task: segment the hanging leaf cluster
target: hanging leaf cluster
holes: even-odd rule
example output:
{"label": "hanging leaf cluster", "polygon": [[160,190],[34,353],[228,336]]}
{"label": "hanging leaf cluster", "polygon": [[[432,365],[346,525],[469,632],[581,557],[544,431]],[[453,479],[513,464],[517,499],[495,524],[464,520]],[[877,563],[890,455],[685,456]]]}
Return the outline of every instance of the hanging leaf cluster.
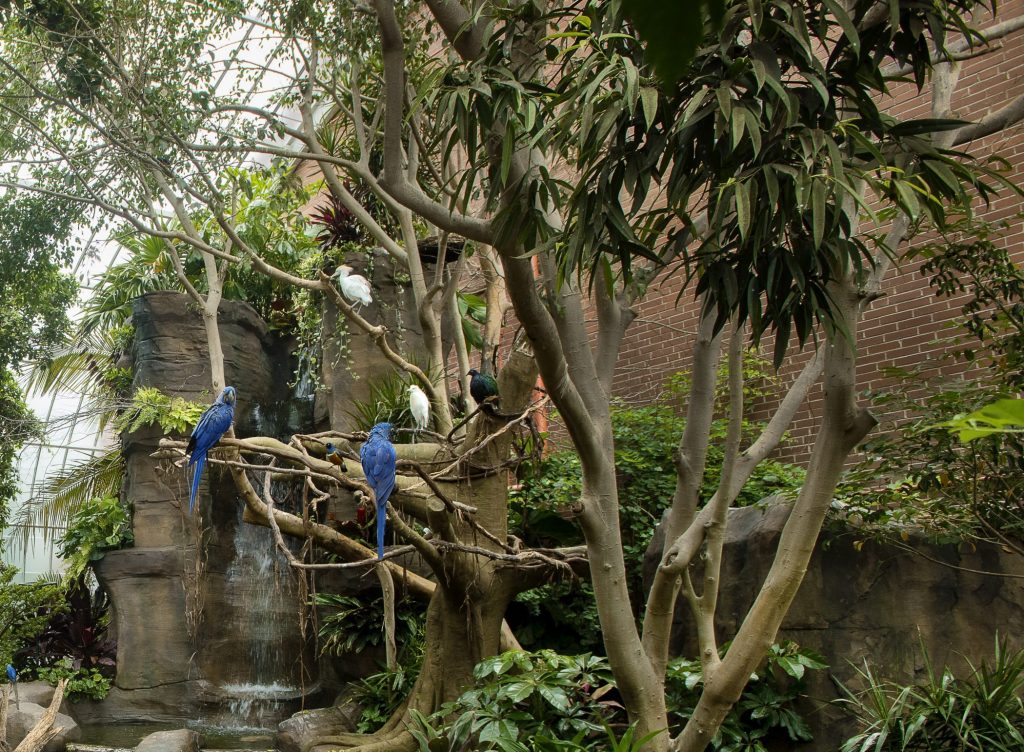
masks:
{"label": "hanging leaf cluster", "polygon": [[561,66],[549,132],[567,154],[580,178],[567,201],[568,226],[559,248],[563,272],[606,276],[612,263],[628,281],[637,260],[679,268],[721,323],[734,314],[750,322],[755,337],[773,330],[779,357],[794,333],[801,343],[820,325],[834,322],[830,284],[850,271],[864,273],[879,248],[857,232],[858,213],[877,219],[861,188],[866,184],[883,204],[942,227],[949,211],[968,212],[973,195],[987,199],[997,185],[1008,185],[995,170],[959,152],[937,147],[930,135],[964,125],[952,120],[897,120],[878,107],[891,82],[908,79],[922,87],[932,64],[931,44],[942,50],[951,32],[976,36],[962,21],[987,4],[969,1],[817,3],[777,2],[728,2],[720,29],[697,53],[685,76],[668,89],[652,77],[642,46],[612,4],[591,3],[584,14],[563,23],[556,60]]}

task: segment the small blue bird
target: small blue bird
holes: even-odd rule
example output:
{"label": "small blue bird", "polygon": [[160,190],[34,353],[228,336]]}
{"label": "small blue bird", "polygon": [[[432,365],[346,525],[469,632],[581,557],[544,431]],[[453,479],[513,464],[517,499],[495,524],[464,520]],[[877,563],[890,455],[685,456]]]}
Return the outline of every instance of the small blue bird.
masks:
{"label": "small blue bird", "polygon": [[344,459],[339,449],[332,443],[328,442],[326,445],[326,459],[333,464],[339,467],[342,473],[347,472],[347,468],[345,464]]}
{"label": "small blue bird", "polygon": [[17,683],[18,675],[16,669],[9,662],[6,666],[6,673],[9,681],[13,687],[16,703],[16,707],[20,708],[20,701],[18,697],[18,692]]}
{"label": "small blue bird", "polygon": [[192,433],[186,450],[190,455],[188,466],[195,466],[189,502],[189,512],[193,511],[200,480],[207,457],[208,450],[214,446],[232,425],[236,400],[236,391],[234,387],[226,386],[218,398],[201,416]]}
{"label": "small blue bird", "polygon": [[361,448],[360,453],[361,464],[368,483],[374,492],[376,504],[377,560],[383,560],[383,552],[386,512],[386,504],[394,488],[396,475],[396,450],[390,440],[391,423],[377,423],[371,430],[368,438]]}

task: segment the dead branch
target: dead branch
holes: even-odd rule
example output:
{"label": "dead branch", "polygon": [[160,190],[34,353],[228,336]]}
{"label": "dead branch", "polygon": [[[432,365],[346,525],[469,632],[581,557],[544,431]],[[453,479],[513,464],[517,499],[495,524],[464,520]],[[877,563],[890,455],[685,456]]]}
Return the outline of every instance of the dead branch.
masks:
{"label": "dead branch", "polygon": [[16,748],[13,752],[41,752],[48,742],[54,738],[62,731],[63,727],[55,727],[54,723],[60,707],[68,680],[66,678],[59,681],[49,706],[37,723]]}

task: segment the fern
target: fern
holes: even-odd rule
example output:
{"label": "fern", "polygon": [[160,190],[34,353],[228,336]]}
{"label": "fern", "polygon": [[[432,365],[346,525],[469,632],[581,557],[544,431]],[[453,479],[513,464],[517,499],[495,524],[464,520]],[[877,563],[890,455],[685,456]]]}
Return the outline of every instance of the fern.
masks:
{"label": "fern", "polygon": [[120,432],[134,432],[145,426],[156,424],[166,433],[184,433],[197,422],[208,405],[188,401],[178,397],[169,397],[155,388],[144,387],[139,389],[132,398],[131,405],[115,419],[115,429]]}

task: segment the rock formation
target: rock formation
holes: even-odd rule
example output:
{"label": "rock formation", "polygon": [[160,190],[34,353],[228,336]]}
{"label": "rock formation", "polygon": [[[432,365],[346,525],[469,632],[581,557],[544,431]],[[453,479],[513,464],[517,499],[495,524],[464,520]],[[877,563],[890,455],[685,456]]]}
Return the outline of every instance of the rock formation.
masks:
{"label": "rock formation", "polygon": [[[289,688],[309,687],[311,656],[299,631],[298,604],[288,567],[273,563],[243,578],[231,578],[242,511],[231,484],[213,467],[201,487],[196,516],[188,514],[186,471],[170,462],[151,458],[162,435],[158,428],[147,428],[122,437],[127,472],[123,493],[133,508],[134,547],[108,553],[97,568],[99,579],[111,596],[118,634],[117,682],[108,699],[83,710],[95,721],[122,719],[203,720],[227,709],[227,703],[271,699],[244,694],[265,681],[251,677],[255,652],[271,640],[285,672],[272,680],[282,688],[281,716],[297,707],[303,691]],[[133,311],[135,386],[158,387],[163,393],[199,401],[212,401],[208,354],[200,314],[181,294],[157,291],[136,300]],[[287,344],[272,336],[261,319],[247,304],[224,302],[219,313],[227,381],[238,389],[235,430],[243,436],[267,430],[267,416],[288,400],[292,366]],[[248,621],[259,601],[262,620],[275,626],[272,637]],[[268,587],[282,592],[281,597],[259,600]]]}
{"label": "rock formation", "polygon": [[[825,656],[830,670],[811,673],[804,710],[816,740],[798,749],[832,752],[855,730],[847,713],[830,702],[840,696],[834,681],[857,687],[857,669],[867,661],[880,677],[906,682],[923,680],[922,645],[935,666],[946,664],[963,673],[967,659],[975,664],[991,656],[997,633],[1021,648],[1020,627],[1024,622],[1024,561],[989,544],[970,546],[936,545],[911,535],[907,549],[865,541],[851,531],[825,530],[777,640],[792,640]],[[786,503],[730,510],[717,616],[720,643],[734,635],[766,576],[790,508]],[[697,655],[695,630],[685,603],[680,603],[674,627],[673,655]],[[659,529],[644,561],[647,572],[657,563],[663,544]]]}

